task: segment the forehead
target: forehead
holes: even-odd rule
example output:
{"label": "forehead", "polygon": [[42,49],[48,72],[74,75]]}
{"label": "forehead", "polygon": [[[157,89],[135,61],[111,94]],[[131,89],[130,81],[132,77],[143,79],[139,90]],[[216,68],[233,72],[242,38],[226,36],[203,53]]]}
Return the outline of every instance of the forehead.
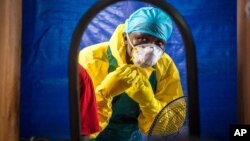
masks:
{"label": "forehead", "polygon": [[[129,36],[132,37],[144,37],[155,40],[159,40],[162,41],[162,40],[149,34],[145,33],[130,33]],[[163,42],[164,42],[164,41],[163,40]]]}

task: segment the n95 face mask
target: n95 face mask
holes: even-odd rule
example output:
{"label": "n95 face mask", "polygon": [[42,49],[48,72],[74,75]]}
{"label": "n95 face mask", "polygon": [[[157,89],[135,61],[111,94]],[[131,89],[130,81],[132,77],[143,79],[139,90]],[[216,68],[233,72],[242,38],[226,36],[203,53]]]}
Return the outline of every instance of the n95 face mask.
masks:
{"label": "n95 face mask", "polygon": [[151,43],[147,44],[142,44],[135,46],[131,42],[129,37],[128,34],[126,34],[127,38],[128,41],[132,48],[133,48],[132,53],[132,58],[131,58],[134,64],[134,65],[139,66],[145,68],[150,67],[156,64],[156,63],[160,58],[164,51],[163,50],[163,49],[155,44]]}
{"label": "n95 face mask", "polygon": [[163,50],[158,46],[154,44],[143,44],[139,45],[135,46],[137,47],[133,47],[132,54],[132,60],[134,64],[134,65],[139,66],[145,68],[150,67],[156,64],[156,63],[160,58],[163,53]]}

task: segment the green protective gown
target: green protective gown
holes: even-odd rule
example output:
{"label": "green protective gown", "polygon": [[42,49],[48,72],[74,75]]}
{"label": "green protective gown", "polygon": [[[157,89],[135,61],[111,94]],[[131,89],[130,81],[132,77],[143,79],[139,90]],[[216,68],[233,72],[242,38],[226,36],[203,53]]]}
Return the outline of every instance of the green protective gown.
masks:
{"label": "green protective gown", "polygon": [[[111,141],[116,139],[121,140],[123,139],[127,141],[130,137],[132,132],[139,129],[143,134],[147,134],[150,127],[156,116],[163,107],[172,100],[177,98],[183,96],[182,88],[180,81],[179,73],[173,61],[165,52],[154,66],[155,67],[145,68],[148,79],[149,79],[154,92],[154,97],[157,102],[157,108],[149,107],[145,109],[139,108],[138,104],[128,97],[127,94],[122,94],[111,99],[108,99],[103,96],[98,89],[105,77],[119,66],[126,64],[126,50],[123,39],[124,24],[120,24],[114,32],[109,41],[97,44],[87,47],[80,51],[79,56],[79,63],[86,69],[92,80],[95,89],[98,108],[98,116],[101,129],[98,133],[91,134],[90,139],[101,139],[110,134]],[[119,139],[114,137],[116,134],[116,136],[120,135]],[[111,132],[112,130],[118,132]]]}
{"label": "green protective gown", "polygon": [[[136,134],[138,129],[138,124],[137,119],[139,115],[140,111],[139,106],[136,102],[134,102],[125,92],[115,97],[114,98],[112,102],[112,115],[108,125],[103,132],[100,133],[95,140],[98,141],[112,141],[110,140],[119,141],[127,141],[132,140],[130,141],[140,140],[140,133]],[[118,65],[116,60],[113,56],[110,50],[110,48],[108,48],[107,53],[109,61],[109,69],[108,71],[109,73],[115,70]],[[149,80],[153,89],[155,90],[156,88],[156,75],[155,71],[153,71],[150,76]],[[134,133],[133,135],[132,137],[132,133]]]}

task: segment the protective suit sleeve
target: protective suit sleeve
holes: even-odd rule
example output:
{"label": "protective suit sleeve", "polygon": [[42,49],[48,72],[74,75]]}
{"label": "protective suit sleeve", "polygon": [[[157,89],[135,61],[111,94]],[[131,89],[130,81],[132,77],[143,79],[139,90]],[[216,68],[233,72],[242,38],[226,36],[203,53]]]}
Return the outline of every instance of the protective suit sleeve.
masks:
{"label": "protective suit sleeve", "polygon": [[[107,74],[109,65],[105,57],[99,56],[99,54],[105,54],[106,48],[103,48],[103,49],[98,46],[98,52],[94,50],[95,48],[95,46],[91,47],[93,48],[84,48],[84,50],[80,51],[79,56],[79,64],[80,64],[86,69],[92,80],[94,87],[95,91],[96,99],[98,110],[98,116],[100,128],[101,128],[100,131],[93,134],[90,134],[89,138],[96,138],[96,137],[100,132],[104,130],[108,123],[112,113],[111,105],[111,101],[103,96],[100,91],[97,91],[97,86],[101,84]],[[105,53],[99,53],[103,51]]]}
{"label": "protective suit sleeve", "polygon": [[[150,83],[147,78],[145,74],[146,74],[142,69],[138,68],[135,69],[140,73],[138,75],[140,78],[138,82],[133,84],[133,86],[126,90],[126,92],[130,98],[131,98],[136,102],[138,103],[141,111],[141,113],[138,118],[139,124],[140,130],[144,133],[146,133],[149,128],[151,124],[152,123],[147,121],[150,119],[154,119],[154,118],[161,109],[162,107],[161,103],[156,99]],[[141,123],[139,122],[144,121],[143,126],[140,126]],[[143,119],[148,119],[146,121]]]}
{"label": "protective suit sleeve", "polygon": [[156,93],[154,93],[148,80],[144,78],[139,80],[143,80],[141,84],[133,85],[134,88],[130,88],[126,91],[130,97],[138,103],[140,107],[141,111],[141,112],[138,118],[139,127],[141,131],[145,134],[147,134],[156,116],[165,105],[171,101],[179,97],[183,96],[182,88],[181,85],[178,71],[174,63],[170,61],[170,63],[168,63],[167,68],[161,70],[166,70],[159,76],[158,76]]}
{"label": "protective suit sleeve", "polygon": [[[106,126],[107,126],[112,113],[112,101],[114,96],[118,95],[123,92],[129,87],[131,87],[132,83],[138,83],[136,82],[140,79],[139,78],[136,71],[135,70],[131,70],[129,66],[128,68],[128,65],[121,65],[123,66],[119,67],[114,71],[108,74],[100,84],[101,85],[98,85],[95,91],[97,99],[97,103],[99,108],[98,110],[98,114],[100,122],[100,125],[103,131]],[[90,136],[91,138],[95,138],[99,133],[97,133]]]}

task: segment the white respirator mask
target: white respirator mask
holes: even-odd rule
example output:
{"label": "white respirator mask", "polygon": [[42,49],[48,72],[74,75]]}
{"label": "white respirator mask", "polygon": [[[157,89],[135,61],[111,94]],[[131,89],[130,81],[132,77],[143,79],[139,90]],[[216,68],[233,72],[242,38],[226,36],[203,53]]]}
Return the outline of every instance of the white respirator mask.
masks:
{"label": "white respirator mask", "polygon": [[157,63],[157,62],[160,58],[163,53],[164,52],[162,48],[157,45],[152,43],[146,44],[142,44],[134,46],[131,42],[129,38],[128,33],[127,35],[128,41],[132,48],[133,48],[132,53],[132,60],[134,64],[135,65],[144,68],[151,67]]}

